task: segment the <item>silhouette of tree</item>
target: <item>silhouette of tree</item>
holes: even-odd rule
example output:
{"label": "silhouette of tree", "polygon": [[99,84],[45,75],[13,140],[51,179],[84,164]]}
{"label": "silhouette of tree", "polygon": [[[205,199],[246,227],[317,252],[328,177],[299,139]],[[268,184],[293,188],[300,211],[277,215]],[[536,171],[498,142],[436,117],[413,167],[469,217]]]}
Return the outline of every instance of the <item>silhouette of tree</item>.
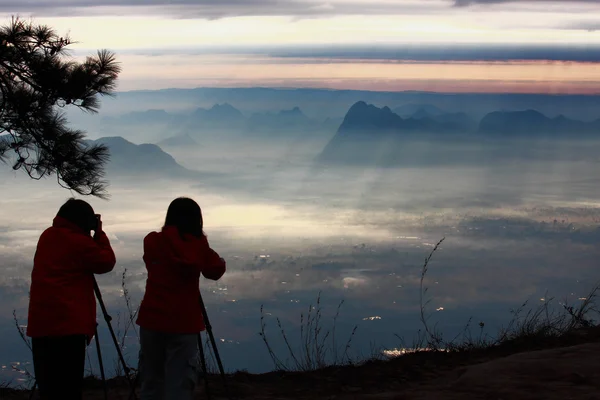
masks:
{"label": "silhouette of tree", "polygon": [[72,105],[86,112],[97,113],[99,108],[99,95],[114,95],[116,80],[121,69],[113,53],[101,49],[95,57],[87,57],[82,63],[70,60],[67,46],[73,43],[68,37],[59,37],[51,27],[26,22],[18,18],[13,18],[10,24],[0,28],[0,159],[15,170],[23,169],[32,178],[38,180],[46,176],[56,175],[59,185],[81,194],[106,198],[106,182],[102,179],[104,175],[104,164],[109,158],[108,148],[102,145],[88,145],[84,142],[85,132],[68,128],[65,114],[61,109]]}

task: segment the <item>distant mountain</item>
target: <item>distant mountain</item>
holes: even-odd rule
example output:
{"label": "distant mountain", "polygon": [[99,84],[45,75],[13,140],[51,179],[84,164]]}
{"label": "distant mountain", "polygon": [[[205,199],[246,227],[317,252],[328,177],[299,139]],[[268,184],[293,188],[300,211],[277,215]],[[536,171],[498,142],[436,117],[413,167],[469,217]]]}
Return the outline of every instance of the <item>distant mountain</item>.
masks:
{"label": "distant mountain", "polygon": [[[207,139],[231,138],[239,136],[259,137],[265,134],[286,139],[286,133],[291,133],[307,135],[319,135],[325,132],[329,133],[336,130],[342,121],[338,118],[327,119],[323,122],[309,118],[298,106],[276,111],[257,112],[247,117],[238,109],[229,103],[218,103],[208,108],[197,108],[191,112],[183,113],[170,113],[162,109],[151,109],[144,111],[136,111],[116,116],[104,117],[97,132],[97,136],[119,136],[136,143],[159,143],[163,145],[186,145],[180,141],[203,141]],[[183,139],[183,135],[189,136]]]}
{"label": "distant mountain", "polygon": [[[434,106],[425,104],[426,105],[409,105],[392,110],[397,114],[406,119],[429,120],[434,121],[440,124],[442,130],[453,130],[465,132],[475,131],[478,126],[477,122],[471,118],[465,113],[461,112],[457,113],[446,113]],[[414,110],[417,110],[412,114],[410,112]]]}
{"label": "distant mountain", "polygon": [[422,118],[403,118],[395,113],[388,107],[380,108],[360,100],[350,107],[335,135],[317,157],[317,161],[385,165],[397,164],[401,157],[401,163],[415,156],[405,145],[407,141],[421,138],[431,134],[440,135],[470,133],[475,130],[476,124],[467,115],[459,113],[450,114],[424,115],[425,110],[420,111]]}
{"label": "distant mountain", "polygon": [[[318,89],[250,88],[212,88],[150,90],[121,92],[113,99],[102,101],[102,115],[112,114],[124,110],[158,108],[164,108],[168,111],[187,108],[202,99],[205,104],[228,103],[250,114],[262,110],[289,109],[298,105],[305,114],[320,121],[328,117],[339,117],[344,115],[352,104],[360,100],[373,104],[389,105],[395,111],[402,106],[410,104],[417,105],[433,105],[446,112],[464,112],[478,121],[489,112],[504,109],[519,110],[534,109],[552,117],[562,114],[570,118],[581,120],[589,120],[598,118],[598,106],[599,96],[564,94],[471,93],[446,93],[403,91],[369,91]],[[74,109],[73,115],[86,115]],[[401,111],[400,116],[407,118]]]}
{"label": "distant mountain", "polygon": [[284,123],[292,125],[304,125],[310,123],[311,121],[301,110],[299,107],[295,107],[290,110],[282,110],[274,116],[273,120],[278,120]]}
{"label": "distant mountain", "polygon": [[401,123],[402,119],[400,116],[392,112],[389,107],[379,108],[363,101],[359,101],[352,105],[346,114],[339,130],[350,129],[387,128]]}
{"label": "distant mountain", "polygon": [[412,119],[404,119],[392,112],[389,107],[379,108],[360,100],[350,108],[335,135],[316,158],[318,162],[347,162],[361,164],[375,164],[385,158],[389,158],[391,153],[397,146],[402,136],[402,132],[413,131],[418,127],[422,127],[428,120],[424,121]]}
{"label": "distant mountain", "polygon": [[163,109],[149,109],[144,111],[135,111],[115,116],[109,116],[103,117],[98,127],[97,136],[111,137],[115,136],[119,136],[136,143],[152,143],[157,142],[166,138],[181,130],[182,126],[182,120],[181,115],[173,114],[168,112]]}
{"label": "distant mountain", "polygon": [[257,131],[272,132],[277,131],[281,132],[286,131],[306,131],[315,128],[317,124],[306,116],[300,109],[299,107],[295,107],[288,110],[282,110],[276,113],[272,112],[260,113],[255,113],[248,119],[247,130],[255,132]]}
{"label": "distant mountain", "polygon": [[209,109],[201,108],[196,109],[188,118],[187,123],[188,128],[195,129],[240,129],[244,126],[246,118],[245,117],[240,110],[227,103],[216,104]]}
{"label": "distant mountain", "polygon": [[471,132],[475,132],[478,127],[478,123],[473,119],[464,113],[445,113],[437,115],[428,117],[430,119],[440,124],[442,130],[447,131],[463,132],[466,133]]}
{"label": "distant mountain", "polygon": [[407,118],[420,119],[429,118],[434,118],[435,116],[434,114],[430,114],[430,113],[422,109],[419,109],[418,111],[411,115],[408,115],[404,117]]}
{"label": "distant mountain", "polygon": [[338,130],[338,134],[362,133],[374,135],[380,132],[397,130],[402,124],[404,120],[399,116],[391,111],[389,107],[380,108],[362,101],[359,101],[352,106],[346,114],[343,121]]}
{"label": "distant mountain", "polygon": [[203,118],[207,120],[220,120],[227,119],[240,120],[244,119],[243,113],[231,105],[227,103],[222,104],[215,104],[211,109],[200,108],[196,109],[192,114],[192,118]]}
{"label": "distant mountain", "polygon": [[393,112],[403,118],[411,118],[419,119],[426,116],[427,117],[439,115],[445,112],[433,105],[429,104],[407,104],[393,109]]}
{"label": "distant mountain", "polygon": [[467,131],[470,126],[468,116],[461,114],[441,114],[434,117],[429,116],[421,118],[410,118],[404,119],[395,113],[388,107],[379,108],[363,101],[359,101],[350,108],[338,130],[338,135],[367,135],[371,137],[385,133],[390,133],[399,134],[412,132],[421,133],[439,133],[454,132],[463,133]]}
{"label": "distant mountain", "polygon": [[150,109],[143,111],[135,111],[118,116],[108,116],[103,118],[104,123],[116,124],[137,125],[171,124],[177,121],[177,116],[169,113],[163,109]]}
{"label": "distant mountain", "polygon": [[247,116],[230,103],[216,103],[209,107],[200,107],[188,112],[176,111],[169,112],[162,109],[154,109],[130,112],[116,116],[105,117],[93,133],[97,137],[106,137],[119,136],[135,144],[154,143],[164,146],[184,146],[188,144],[203,143],[209,140],[233,140],[237,138],[263,139],[267,136],[272,139],[295,140],[306,137],[319,138],[324,136],[328,138],[337,131],[344,119],[343,117],[311,118],[299,106],[270,111],[255,112]]}
{"label": "distant mountain", "polygon": [[550,118],[535,110],[526,110],[524,111],[498,111],[487,114],[480,122],[478,132],[485,134],[489,134],[507,136],[520,136],[524,137],[533,136],[560,135],[600,134],[600,120],[589,122],[580,121],[567,118],[561,115],[554,118]]}
{"label": "distant mountain", "polygon": [[106,145],[109,149],[110,153],[110,160],[106,166],[106,173],[117,176],[145,175],[162,176],[186,176],[190,175],[190,171],[179,165],[173,157],[154,144],[143,144],[137,145],[130,142],[121,137],[104,137],[93,141],[88,139],[84,142],[91,144],[93,143]]}
{"label": "distant mountain", "polygon": [[187,134],[183,134],[181,135],[176,135],[169,138],[163,140],[157,143],[158,146],[171,147],[193,147],[199,144]]}

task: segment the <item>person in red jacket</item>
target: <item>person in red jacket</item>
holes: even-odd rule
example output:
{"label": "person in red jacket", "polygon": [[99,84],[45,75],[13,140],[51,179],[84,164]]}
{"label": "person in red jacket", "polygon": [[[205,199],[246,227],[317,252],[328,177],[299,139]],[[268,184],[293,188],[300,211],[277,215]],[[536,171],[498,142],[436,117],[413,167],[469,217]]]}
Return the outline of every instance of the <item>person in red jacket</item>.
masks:
{"label": "person in red jacket", "polygon": [[[102,229],[102,222],[96,215],[91,205],[81,199],[69,199],[59,210],[51,226],[42,233],[37,244],[31,278],[28,324],[26,334],[32,338],[32,348],[35,378],[39,389],[41,399],[46,400],[62,399],[67,400],[81,399],[86,347],[95,333],[96,325],[96,303],[93,285],[93,275],[111,272],[117,262],[108,238]],[[90,236],[94,229],[94,239]]]}
{"label": "person in red jacket", "polygon": [[160,232],[151,232],[144,238],[144,252],[143,259],[148,272],[145,293],[141,303],[136,323],[140,326],[140,341],[139,370],[141,382],[140,400],[175,399],[192,399],[198,373],[197,358],[197,335],[205,329],[200,303],[199,279],[201,275],[212,280],[219,280],[227,270],[225,260],[211,248],[203,231],[203,220],[200,207],[195,201],[189,198],[177,198],[169,205],[164,226]]}

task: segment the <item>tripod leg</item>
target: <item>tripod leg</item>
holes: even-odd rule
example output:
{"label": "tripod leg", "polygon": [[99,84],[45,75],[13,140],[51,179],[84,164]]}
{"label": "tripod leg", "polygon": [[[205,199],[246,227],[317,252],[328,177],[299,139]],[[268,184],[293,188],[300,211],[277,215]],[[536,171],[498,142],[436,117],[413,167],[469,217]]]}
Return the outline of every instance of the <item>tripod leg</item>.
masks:
{"label": "tripod leg", "polygon": [[97,327],[96,329],[95,336],[95,340],[98,357],[99,367],[100,367],[101,375],[103,383],[104,399],[108,400],[108,395],[107,386],[104,369],[99,340]]}
{"label": "tripod leg", "polygon": [[206,397],[208,399],[210,399],[210,396],[208,380],[208,373],[206,360],[203,346],[201,334],[199,332],[198,334],[198,344],[201,361],[201,366],[203,373],[205,389]]}
{"label": "tripod leg", "polygon": [[137,400],[134,388],[135,388],[134,384],[131,380],[130,373],[130,368],[127,366],[117,339],[111,324],[112,317],[108,313],[104,304],[101,293],[96,280],[94,276],[94,290],[102,311],[103,315],[108,327],[114,344],[116,349],[125,374],[129,384],[133,389],[132,393]]}
{"label": "tripod leg", "polygon": [[37,380],[34,380],[34,383],[32,388],[31,391],[29,398],[29,400],[32,400],[34,395],[35,395],[37,384]]}
{"label": "tripod leg", "polygon": [[211,342],[216,360],[220,371],[220,374],[222,378],[223,384],[227,397],[230,398],[228,391],[228,387],[224,370],[218,350],[217,346],[212,330],[206,309],[201,294],[199,300],[201,307],[203,317],[207,333]]}

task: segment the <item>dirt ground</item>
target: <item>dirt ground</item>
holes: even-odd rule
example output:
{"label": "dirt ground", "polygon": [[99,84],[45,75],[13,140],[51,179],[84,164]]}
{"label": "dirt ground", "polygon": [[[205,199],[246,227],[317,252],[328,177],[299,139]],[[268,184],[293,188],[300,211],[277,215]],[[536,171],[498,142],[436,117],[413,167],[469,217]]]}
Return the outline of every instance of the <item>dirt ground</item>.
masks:
{"label": "dirt ground", "polygon": [[[239,372],[227,376],[229,398],[234,399],[375,399],[486,399],[501,400],[532,399],[564,400],[571,399],[600,400],[600,328],[593,328],[569,337],[538,343],[535,347],[515,344],[489,350],[455,353],[439,353],[427,352],[408,355],[389,361],[372,361],[359,366],[332,367],[315,372],[274,372],[258,375]],[[220,376],[211,376],[209,380],[210,398],[215,399],[227,399]],[[125,383],[114,383],[109,391],[109,399],[127,399],[129,394]],[[100,384],[94,384],[95,388],[86,391],[84,399],[97,400],[104,399]],[[0,399],[28,399],[28,392],[0,392]],[[204,384],[197,388],[197,399],[205,399]]]}

